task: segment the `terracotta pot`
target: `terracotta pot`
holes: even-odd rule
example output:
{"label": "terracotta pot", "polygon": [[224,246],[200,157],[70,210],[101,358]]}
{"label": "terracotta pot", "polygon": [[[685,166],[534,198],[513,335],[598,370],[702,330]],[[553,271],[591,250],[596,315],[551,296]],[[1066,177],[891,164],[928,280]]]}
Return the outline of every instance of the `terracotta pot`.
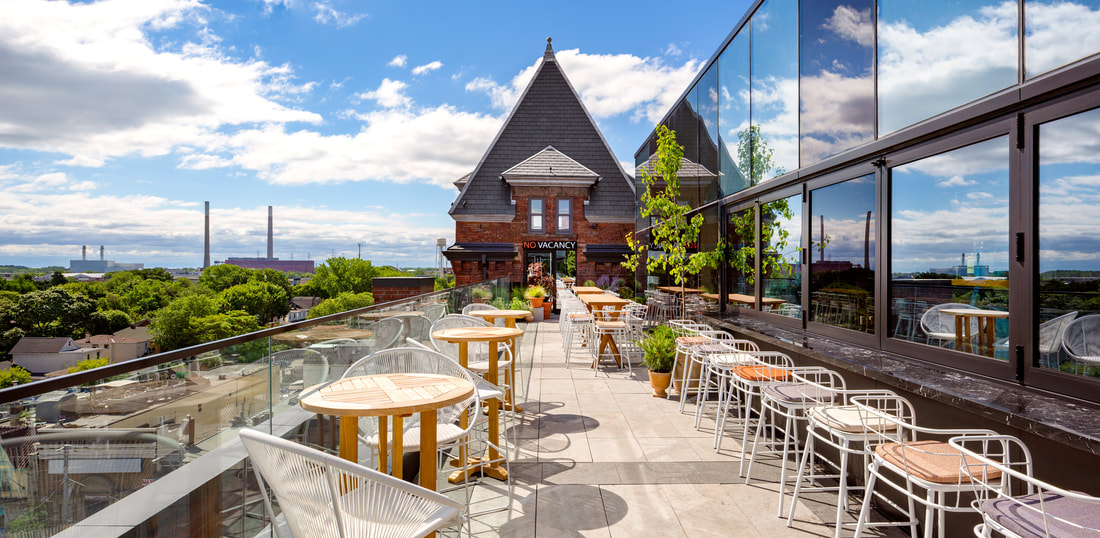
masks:
{"label": "terracotta pot", "polygon": [[667,397],[666,391],[671,381],[671,372],[661,373],[649,371],[649,378],[651,386],[654,390],[653,397],[657,397],[662,398]]}
{"label": "terracotta pot", "polygon": [[543,304],[543,297],[533,297],[528,299],[530,305],[534,308],[541,308]]}
{"label": "terracotta pot", "polygon": [[484,304],[488,302],[488,298],[472,298],[473,303]]}
{"label": "terracotta pot", "polygon": [[551,315],[551,311],[554,303],[544,301],[542,306],[544,313],[544,319],[549,319]]}

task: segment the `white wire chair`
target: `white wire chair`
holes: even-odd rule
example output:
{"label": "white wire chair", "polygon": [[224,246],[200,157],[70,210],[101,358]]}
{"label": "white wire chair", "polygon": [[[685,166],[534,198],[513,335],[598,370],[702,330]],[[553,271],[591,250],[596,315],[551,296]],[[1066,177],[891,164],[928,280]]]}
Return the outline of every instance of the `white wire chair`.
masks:
{"label": "white wire chair", "polygon": [[434,304],[429,304],[422,307],[420,309],[429,320],[433,323],[447,314],[447,305],[443,303],[432,303]]}
{"label": "white wire chair", "polygon": [[[429,333],[432,346],[455,361],[459,361],[459,344],[448,342],[435,338],[433,334],[438,331],[452,328],[475,327],[484,327],[491,326],[487,321],[472,316],[459,314],[451,314],[435,322],[430,329]],[[509,344],[498,345],[497,374],[503,373],[505,380],[503,384],[508,393],[509,402],[518,403],[515,392],[514,353]],[[467,346],[467,363],[466,368],[481,376],[487,375],[490,370],[490,363],[488,354],[489,344],[482,342],[469,342]],[[499,380],[489,379],[494,383],[499,384]]]}
{"label": "white wire chair", "polygon": [[[850,399],[858,411],[866,433],[870,438],[865,447],[871,456],[867,485],[855,532],[857,538],[869,521],[872,498],[877,498],[904,514],[907,519],[902,522],[878,522],[878,526],[890,525],[909,526],[915,538],[915,526],[920,523],[915,505],[919,503],[924,507],[924,538],[931,538],[935,529],[940,538],[946,536],[945,517],[947,512],[972,512],[967,499],[983,487],[963,474],[964,454],[947,442],[950,438],[960,436],[992,436],[998,433],[987,429],[941,429],[922,427],[903,417],[909,402],[897,396],[855,396]],[[876,484],[884,485],[905,497],[908,509],[899,506],[882,493],[874,490]],[[1000,472],[990,471],[989,481],[1001,480]],[[883,427],[882,424],[892,424],[893,428]]]}
{"label": "white wire chair", "polygon": [[489,304],[485,303],[472,303],[467,305],[463,308],[461,313],[464,315],[469,315],[470,312],[476,310],[497,310],[498,308]]}
{"label": "white wire chair", "polygon": [[1100,366],[1100,315],[1090,315],[1075,319],[1066,327],[1062,335],[1061,342],[1062,347],[1073,361],[1077,364],[1083,364],[1087,366]]}
{"label": "white wire chair", "polygon": [[443,495],[365,467],[256,430],[243,429],[239,435],[256,471],[267,513],[276,521],[267,489],[273,492],[293,536],[343,537],[347,536],[420,537],[436,530],[461,523],[462,504]]}
{"label": "white wire chair", "polygon": [[400,319],[392,318],[384,318],[370,327],[374,334],[369,338],[359,341],[371,346],[372,351],[375,352],[393,347],[400,344],[404,330],[404,324]]}
{"label": "white wire chair", "polygon": [[[1100,536],[1100,497],[1063,489],[1033,477],[1030,452],[1021,440],[1011,436],[953,437],[948,443],[965,455],[962,471],[970,480],[983,486],[972,505],[983,517],[983,523],[975,527],[975,535],[984,538],[991,537],[993,532],[1012,538],[1042,538],[1090,536]],[[992,470],[999,472],[1002,478],[991,482]]]}
{"label": "white wire chair", "polygon": [[[956,341],[955,316],[942,313],[943,309],[976,309],[972,305],[960,303],[943,303],[932,306],[921,315],[920,325],[926,336],[927,343],[932,344],[935,340],[942,346],[953,347]],[[971,318],[971,334],[978,334],[978,318]]]}

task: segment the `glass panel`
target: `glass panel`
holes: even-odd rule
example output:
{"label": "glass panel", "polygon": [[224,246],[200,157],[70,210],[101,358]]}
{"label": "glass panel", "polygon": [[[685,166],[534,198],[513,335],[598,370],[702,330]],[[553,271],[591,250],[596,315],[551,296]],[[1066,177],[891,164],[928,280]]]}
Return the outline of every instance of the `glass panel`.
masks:
{"label": "glass panel", "polygon": [[801,2],[800,25],[800,152],[801,166],[805,166],[872,139],[874,134],[873,41],[872,0]]}
{"label": "glass panel", "polygon": [[[1000,137],[893,168],[892,172],[891,237],[891,308],[889,327],[893,337],[1007,360],[1009,222],[1009,142],[1007,137]],[[960,310],[975,310],[957,323]]]}
{"label": "glass panel", "polygon": [[571,199],[557,199],[557,211],[558,215],[557,222],[557,232],[566,232],[571,230],[571,213],[570,209],[571,203]]}
{"label": "glass panel", "polygon": [[749,186],[749,153],[747,145],[739,143],[747,136],[749,125],[750,100],[749,81],[749,32],[743,31],[731,41],[718,59],[719,69],[719,150],[720,194],[724,196],[734,193]]}
{"label": "glass panel", "polygon": [[[1100,377],[1100,323],[1100,236],[1100,215],[1096,208],[1100,201],[1100,122],[1100,108],[1039,126],[1039,308],[1038,348],[1041,366],[1093,377]],[[1065,325],[1074,319],[1074,326],[1067,329]]]}
{"label": "glass panel", "polygon": [[543,230],[543,217],[544,211],[543,200],[535,198],[530,200],[530,229],[538,231]]}
{"label": "glass panel", "polygon": [[728,215],[727,240],[732,251],[732,258],[729,264],[729,289],[731,305],[747,308],[755,308],[753,299],[754,295],[755,231],[756,224],[755,209],[751,207]]}
{"label": "glass panel", "polygon": [[673,111],[667,122],[668,127],[675,131],[676,140],[684,149],[681,166],[679,173],[681,200],[687,201],[693,208],[701,205],[700,188],[702,182],[706,181],[708,176],[711,172],[701,169],[698,163],[699,155],[699,133],[704,130],[700,116],[694,110],[695,90],[693,90]]}
{"label": "glass panel", "polygon": [[788,317],[801,318],[801,246],[802,217],[801,213],[802,195],[790,197],[762,204],[761,208],[762,218],[761,238],[767,242],[762,257],[764,278],[762,282],[763,306],[764,311],[772,311]]}
{"label": "glass panel", "polygon": [[1025,5],[1025,70],[1029,78],[1100,51],[1100,32],[1095,31],[1100,25],[1100,1],[1095,0],[1055,1],[1036,1],[1026,0]]}
{"label": "glass panel", "polygon": [[875,236],[875,182],[873,174],[815,190],[811,194],[812,213],[810,245],[811,271],[810,281],[811,299],[811,320],[817,322],[869,333],[873,333]]}
{"label": "glass panel", "polygon": [[1017,80],[1018,18],[1016,2],[993,3],[988,0],[965,0],[926,2],[913,2],[909,0],[880,0],[879,5],[878,32],[878,79],[879,131],[881,135],[920,121],[1014,84]]}
{"label": "glass panel", "polygon": [[704,202],[715,201],[718,197],[718,176],[719,168],[718,145],[718,65],[716,61],[701,78],[697,84],[695,93],[697,101],[696,108],[701,120],[699,134],[699,164],[709,172],[702,180],[700,186],[700,192]]}
{"label": "glass panel", "polygon": [[798,25],[797,0],[767,0],[753,16],[751,22],[751,130],[753,163],[751,176],[753,185],[798,168]]}

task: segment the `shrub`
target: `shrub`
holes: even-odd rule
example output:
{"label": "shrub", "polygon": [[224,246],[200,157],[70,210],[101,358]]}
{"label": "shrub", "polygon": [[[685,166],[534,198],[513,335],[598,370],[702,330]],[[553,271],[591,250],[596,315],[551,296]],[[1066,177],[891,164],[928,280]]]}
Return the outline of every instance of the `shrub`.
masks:
{"label": "shrub", "polygon": [[666,373],[671,372],[674,362],[676,350],[675,335],[671,328],[662,325],[655,328],[637,344],[644,350],[643,361],[649,370],[658,373]]}
{"label": "shrub", "polygon": [[546,290],[541,286],[535,285],[527,288],[524,293],[524,297],[528,299],[537,298],[542,298],[546,296]]}

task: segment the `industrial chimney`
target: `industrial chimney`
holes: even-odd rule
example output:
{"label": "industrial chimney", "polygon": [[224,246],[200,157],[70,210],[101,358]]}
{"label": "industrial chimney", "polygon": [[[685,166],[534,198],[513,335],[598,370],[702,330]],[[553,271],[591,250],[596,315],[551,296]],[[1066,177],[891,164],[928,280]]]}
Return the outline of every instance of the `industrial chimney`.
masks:
{"label": "industrial chimney", "polygon": [[106,259],[105,258],[104,254],[105,250],[103,245],[101,245],[100,252],[100,261],[104,261]]}
{"label": "industrial chimney", "polygon": [[272,212],[273,210],[272,206],[268,206],[268,222],[267,245],[267,259],[273,259],[273,216]]}
{"label": "industrial chimney", "polygon": [[203,269],[210,267],[210,216],[209,201],[205,201],[205,216],[204,239],[204,254]]}
{"label": "industrial chimney", "polygon": [[86,261],[87,246],[83,244],[82,249],[82,260],[85,261]]}

